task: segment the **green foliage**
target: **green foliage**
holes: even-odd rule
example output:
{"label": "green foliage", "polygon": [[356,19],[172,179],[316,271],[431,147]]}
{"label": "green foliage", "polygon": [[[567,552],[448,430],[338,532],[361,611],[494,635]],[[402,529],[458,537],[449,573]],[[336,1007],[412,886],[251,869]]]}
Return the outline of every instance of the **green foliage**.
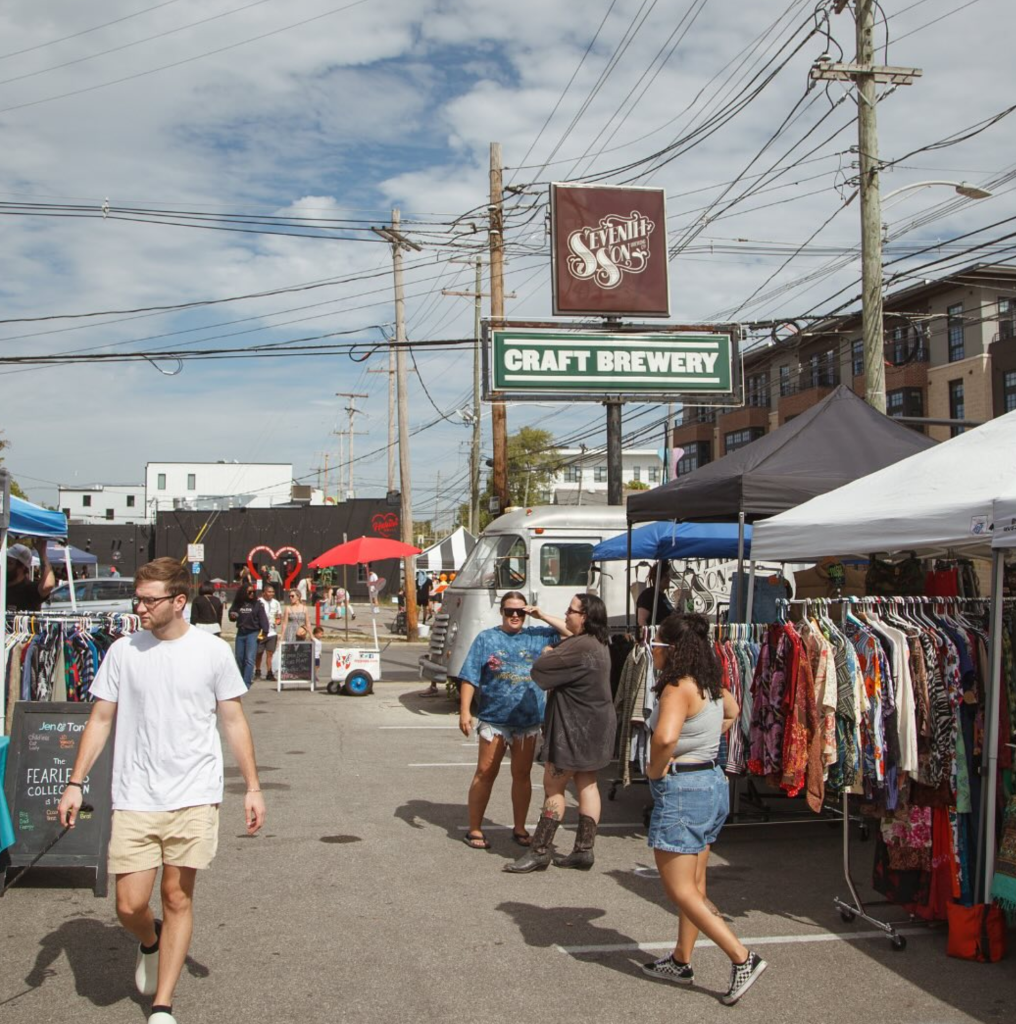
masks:
{"label": "green foliage", "polygon": [[[516,433],[507,438],[509,504],[513,506],[529,506],[550,502],[553,479],[560,462],[550,431],[524,426]],[[486,482],[480,496],[480,521],[478,532],[483,530],[495,517],[488,510],[493,491],[492,471],[488,471]],[[469,526],[469,501],[460,504],[456,514],[456,525]]]}
{"label": "green foliage", "polygon": [[641,481],[632,481],[625,485],[625,489],[631,491],[644,491],[650,489],[648,483]]}

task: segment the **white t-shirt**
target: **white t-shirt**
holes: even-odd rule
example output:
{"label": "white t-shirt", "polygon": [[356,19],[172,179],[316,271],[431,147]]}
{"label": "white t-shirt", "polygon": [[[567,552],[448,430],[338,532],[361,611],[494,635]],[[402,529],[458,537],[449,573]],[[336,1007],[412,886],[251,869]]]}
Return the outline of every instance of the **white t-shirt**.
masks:
{"label": "white t-shirt", "polygon": [[262,596],[259,600],[265,607],[269,625],[269,630],[266,637],[277,636],[276,623],[277,616],[281,616],[282,611],[281,604],[278,599],[274,598],[269,601]]}
{"label": "white t-shirt", "polygon": [[230,647],[213,634],[191,627],[177,640],[159,640],[146,630],[115,641],[102,662],[89,691],[94,697],[117,703],[112,779],[112,806],[114,810],[163,811],[221,802],[223,794],[223,755],[217,728],[217,703],[247,694]]}

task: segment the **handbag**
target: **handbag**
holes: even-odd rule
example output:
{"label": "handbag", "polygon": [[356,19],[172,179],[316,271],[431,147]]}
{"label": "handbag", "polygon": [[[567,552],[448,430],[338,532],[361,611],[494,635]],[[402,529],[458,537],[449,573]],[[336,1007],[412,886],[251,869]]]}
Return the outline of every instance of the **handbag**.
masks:
{"label": "handbag", "polygon": [[1001,908],[994,904],[975,904],[969,907],[958,903],[952,903],[947,907],[948,921],[948,936],[947,955],[955,957],[980,962],[990,963],[1000,961],[1006,954],[1006,923]]}

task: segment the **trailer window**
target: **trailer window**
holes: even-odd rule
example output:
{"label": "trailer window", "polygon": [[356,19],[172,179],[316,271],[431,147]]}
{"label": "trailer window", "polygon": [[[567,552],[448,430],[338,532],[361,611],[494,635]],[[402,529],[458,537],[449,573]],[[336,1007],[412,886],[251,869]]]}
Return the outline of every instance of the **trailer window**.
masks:
{"label": "trailer window", "polygon": [[572,544],[544,544],[541,549],[540,558],[540,583],[545,586],[563,586],[585,588],[588,584],[588,573],[593,545],[589,543],[576,543]]}
{"label": "trailer window", "polygon": [[527,556],[526,541],[519,535],[501,535],[480,538],[455,580],[455,588],[478,588],[517,589],[525,585],[527,574],[526,568]]}

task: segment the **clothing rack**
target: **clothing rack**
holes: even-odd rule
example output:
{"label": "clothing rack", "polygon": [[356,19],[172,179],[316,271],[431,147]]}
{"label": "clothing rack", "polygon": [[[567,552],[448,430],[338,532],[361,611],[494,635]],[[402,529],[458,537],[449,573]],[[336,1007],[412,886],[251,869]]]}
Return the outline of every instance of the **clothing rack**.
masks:
{"label": "clothing rack", "polygon": [[[903,596],[852,597],[778,600],[776,605],[782,621],[787,623],[791,606],[803,606],[805,619],[809,617],[812,611],[828,612],[837,607],[842,611],[841,621],[845,623],[849,610],[893,610],[907,612],[921,609],[940,610],[947,614],[961,609],[972,610],[987,614],[991,605],[990,599],[982,597]],[[900,925],[913,923],[919,919],[911,914],[906,922],[887,922],[873,916],[867,910],[872,907],[891,904],[890,900],[863,901],[852,876],[849,841],[850,810],[849,806],[850,788],[843,788],[841,815],[844,824],[842,836],[842,853],[844,878],[851,897],[848,901],[835,896],[833,902],[843,921],[849,923],[859,918],[886,934],[895,950],[900,951],[906,949],[906,939],[898,930]],[[1004,602],[1011,605],[1016,599],[1007,597]]]}

